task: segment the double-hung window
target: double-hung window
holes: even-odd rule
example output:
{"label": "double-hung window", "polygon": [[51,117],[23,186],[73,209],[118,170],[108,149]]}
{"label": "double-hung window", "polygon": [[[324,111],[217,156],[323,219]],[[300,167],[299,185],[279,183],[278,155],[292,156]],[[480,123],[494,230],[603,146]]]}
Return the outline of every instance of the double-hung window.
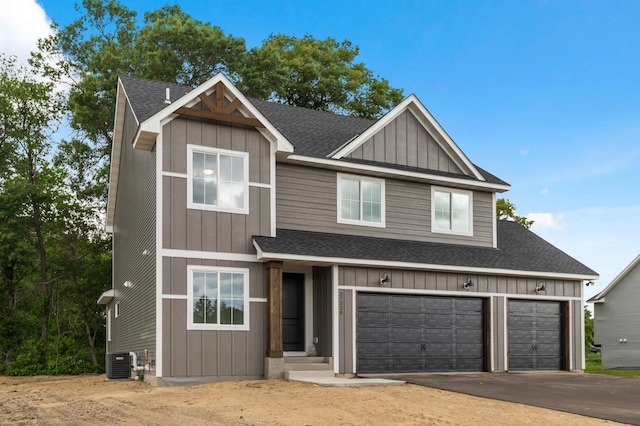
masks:
{"label": "double-hung window", "polygon": [[337,202],[338,206],[337,221],[343,223],[381,227],[385,227],[385,189],[384,180],[366,177],[362,177],[342,174],[338,174],[338,180],[337,184],[338,192],[338,198]]}
{"label": "double-hung window", "polygon": [[432,232],[450,233],[464,235],[472,235],[472,192],[468,191],[450,189],[446,188],[432,187],[432,221]]}
{"label": "double-hung window", "polygon": [[188,145],[188,208],[210,210],[248,214],[248,153],[224,150],[192,145]]}
{"label": "double-hung window", "polygon": [[249,276],[248,269],[236,268],[225,268],[207,267],[191,265],[188,269],[188,329],[249,330]]}

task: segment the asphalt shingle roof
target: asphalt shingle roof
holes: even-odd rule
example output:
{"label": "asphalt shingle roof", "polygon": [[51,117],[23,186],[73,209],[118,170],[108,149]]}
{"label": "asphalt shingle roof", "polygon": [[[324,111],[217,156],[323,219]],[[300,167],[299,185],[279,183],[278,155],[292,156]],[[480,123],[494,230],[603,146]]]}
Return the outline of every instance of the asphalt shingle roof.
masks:
{"label": "asphalt shingle roof", "polygon": [[164,102],[166,94],[166,89],[170,88],[170,98],[172,103],[194,89],[189,86],[163,82],[136,77],[119,75],[130,103],[130,104],[140,124],[167,106]]}
{"label": "asphalt shingle roof", "polygon": [[263,252],[290,255],[297,255],[332,258],[341,258],[427,264],[436,265],[538,272],[594,276],[598,274],[519,224],[511,221],[498,221],[497,235],[498,249],[472,246],[403,240],[281,229],[277,229],[277,237],[254,236],[254,240]]}
{"label": "asphalt shingle roof", "polygon": [[[334,113],[287,105],[251,98],[249,100],[271,124],[289,140],[295,148],[295,154],[319,158],[325,158],[375,124],[375,120],[340,115]],[[193,90],[190,86],[168,83],[136,77],[121,75],[120,77],[134,112],[140,123],[149,118],[167,106],[164,102],[166,88],[170,88],[170,95],[172,102]],[[340,161],[359,163],[415,172],[442,175],[471,180],[477,180],[473,177],[393,164],[344,158]],[[489,183],[509,185],[495,176],[476,166]]]}

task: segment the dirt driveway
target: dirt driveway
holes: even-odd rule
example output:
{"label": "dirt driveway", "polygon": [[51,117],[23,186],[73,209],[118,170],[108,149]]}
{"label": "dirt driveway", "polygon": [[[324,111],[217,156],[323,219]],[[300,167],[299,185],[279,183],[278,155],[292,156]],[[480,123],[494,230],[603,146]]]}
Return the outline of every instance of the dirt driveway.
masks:
{"label": "dirt driveway", "polygon": [[436,425],[541,425],[599,425],[611,422],[507,402],[481,398],[413,385],[348,388],[330,388],[279,380],[227,382],[171,388],[155,388],[140,382],[106,382],[103,376],[30,377],[26,378],[0,377],[0,424],[46,424],[83,425],[92,424],[183,425],[217,424],[222,425],[363,425],[371,424]]}
{"label": "dirt driveway", "polygon": [[429,387],[482,397],[520,403],[630,424],[640,424],[640,380],[635,378],[610,376],[595,374],[584,374],[564,372],[547,372],[543,373],[488,373],[400,375],[393,378]]}

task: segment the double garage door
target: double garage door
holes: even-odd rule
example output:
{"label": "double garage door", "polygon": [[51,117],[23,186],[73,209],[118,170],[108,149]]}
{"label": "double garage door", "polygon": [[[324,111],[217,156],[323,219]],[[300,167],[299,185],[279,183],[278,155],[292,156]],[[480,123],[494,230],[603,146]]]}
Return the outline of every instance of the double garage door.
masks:
{"label": "double garage door", "polygon": [[474,371],[485,371],[485,300],[480,298],[466,298],[358,293],[357,330],[357,357],[358,373],[399,373],[422,372]]}
{"label": "double garage door", "polygon": [[[358,293],[357,324],[357,373],[472,372],[486,371],[487,360],[486,340],[486,300],[482,298],[400,295]],[[564,368],[564,326],[563,303],[525,300],[509,300],[507,316],[509,370],[559,370]]]}

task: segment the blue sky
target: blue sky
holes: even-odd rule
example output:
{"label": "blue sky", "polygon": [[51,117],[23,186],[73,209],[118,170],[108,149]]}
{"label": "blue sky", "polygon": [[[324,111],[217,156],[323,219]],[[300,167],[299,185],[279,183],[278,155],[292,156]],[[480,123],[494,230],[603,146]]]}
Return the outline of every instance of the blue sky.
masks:
{"label": "blue sky", "polygon": [[[250,1],[227,3],[199,0],[177,2],[195,18],[221,26],[225,32],[245,39],[248,47],[259,45],[270,33],[347,39],[361,48],[358,60],[408,94],[415,93],[472,161],[510,183],[513,189],[503,195],[517,205],[518,213],[537,220],[532,230],[601,274],[601,279],[586,291],[587,298],[601,290],[640,253],[640,109],[640,2],[630,1],[386,1]],[[68,0],[18,0],[2,0],[10,5],[0,18],[0,50],[25,56],[36,37],[46,34],[46,19],[65,25],[77,16]],[[142,14],[176,1],[121,0],[128,7]]]}

